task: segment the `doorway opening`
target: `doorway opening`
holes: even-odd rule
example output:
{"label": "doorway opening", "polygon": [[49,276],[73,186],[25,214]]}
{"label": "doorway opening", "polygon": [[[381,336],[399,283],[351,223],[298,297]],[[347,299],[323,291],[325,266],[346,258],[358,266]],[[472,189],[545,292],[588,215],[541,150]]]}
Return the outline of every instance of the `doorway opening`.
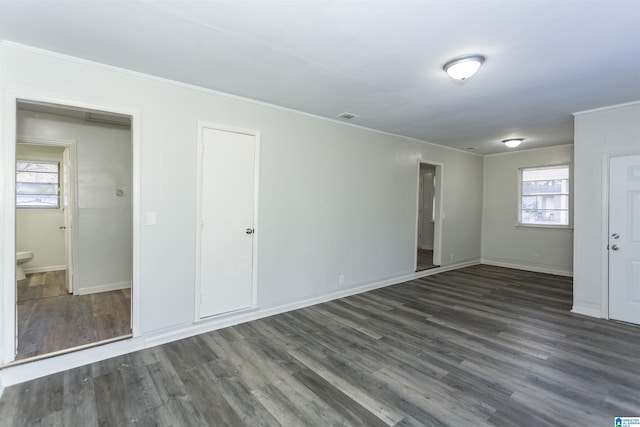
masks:
{"label": "doorway opening", "polygon": [[7,358],[5,349],[5,363],[13,360],[24,362],[132,337],[133,237],[133,208],[134,204],[132,119],[129,115],[17,98],[15,122],[15,251],[17,258],[25,257],[25,263],[16,268],[13,312],[15,335],[12,351],[13,359]]}
{"label": "doorway opening", "polygon": [[418,168],[418,202],[417,241],[415,269],[416,272],[426,270],[440,266],[441,226],[441,216],[440,212],[441,198],[442,165],[426,163],[419,163]]}

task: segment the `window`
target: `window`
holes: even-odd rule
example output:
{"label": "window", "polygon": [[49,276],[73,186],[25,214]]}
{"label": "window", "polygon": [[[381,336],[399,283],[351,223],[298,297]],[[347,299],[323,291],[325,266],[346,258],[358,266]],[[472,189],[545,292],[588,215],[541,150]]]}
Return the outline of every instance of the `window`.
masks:
{"label": "window", "polygon": [[564,165],[547,167],[521,168],[520,224],[525,225],[569,226],[569,165]]}
{"label": "window", "polygon": [[16,207],[24,209],[57,209],[60,207],[59,186],[59,163],[50,161],[17,160],[16,171]]}

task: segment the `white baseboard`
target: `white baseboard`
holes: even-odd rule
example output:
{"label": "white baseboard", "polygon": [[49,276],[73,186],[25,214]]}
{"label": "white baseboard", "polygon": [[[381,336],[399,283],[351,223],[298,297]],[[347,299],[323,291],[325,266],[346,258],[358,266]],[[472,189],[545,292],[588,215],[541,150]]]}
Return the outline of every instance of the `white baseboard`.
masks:
{"label": "white baseboard", "polygon": [[591,317],[598,318],[603,318],[601,311],[600,309],[581,306],[574,304],[572,309],[571,312],[574,313]]}
{"label": "white baseboard", "polygon": [[25,274],[39,273],[55,271],[65,270],[67,269],[66,265],[53,265],[55,266],[50,266],[34,267],[24,268]]}
{"label": "white baseboard", "polygon": [[103,285],[92,287],[79,288],[75,293],[78,295],[84,295],[117,290],[131,288],[131,280],[126,282],[122,282]]}
{"label": "white baseboard", "polygon": [[0,372],[1,389],[9,386],[63,371],[136,351],[223,328],[302,308],[340,298],[448,271],[479,264],[480,259],[475,259],[387,279],[368,284],[347,289],[316,297],[264,309],[251,309],[205,319],[197,322],[178,325],[169,329],[159,330],[139,335],[134,330],[134,337],[91,348],[21,364],[12,364],[3,368]]}
{"label": "white baseboard", "polygon": [[569,277],[573,277],[573,271],[562,270],[548,267],[541,265],[534,266],[525,264],[519,264],[512,261],[507,261],[509,262],[494,259],[482,258],[481,260],[481,264],[515,269],[549,274]]}

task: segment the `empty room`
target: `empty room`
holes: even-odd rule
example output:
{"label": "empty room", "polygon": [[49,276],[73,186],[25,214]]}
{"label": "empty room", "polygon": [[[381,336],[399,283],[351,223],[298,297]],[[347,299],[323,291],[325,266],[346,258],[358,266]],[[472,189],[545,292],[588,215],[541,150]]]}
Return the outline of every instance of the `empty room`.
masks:
{"label": "empty room", "polygon": [[0,0],[0,288],[0,425],[425,426],[640,425],[640,2],[627,0],[546,1],[459,0],[340,1]]}

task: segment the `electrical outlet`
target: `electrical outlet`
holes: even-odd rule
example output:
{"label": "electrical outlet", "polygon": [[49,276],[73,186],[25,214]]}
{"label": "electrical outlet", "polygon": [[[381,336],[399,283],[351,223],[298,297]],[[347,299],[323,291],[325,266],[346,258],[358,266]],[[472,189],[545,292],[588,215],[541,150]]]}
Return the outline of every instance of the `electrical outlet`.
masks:
{"label": "electrical outlet", "polygon": [[344,285],[345,283],[345,277],[344,275],[340,275],[339,278],[339,283],[340,285]]}

